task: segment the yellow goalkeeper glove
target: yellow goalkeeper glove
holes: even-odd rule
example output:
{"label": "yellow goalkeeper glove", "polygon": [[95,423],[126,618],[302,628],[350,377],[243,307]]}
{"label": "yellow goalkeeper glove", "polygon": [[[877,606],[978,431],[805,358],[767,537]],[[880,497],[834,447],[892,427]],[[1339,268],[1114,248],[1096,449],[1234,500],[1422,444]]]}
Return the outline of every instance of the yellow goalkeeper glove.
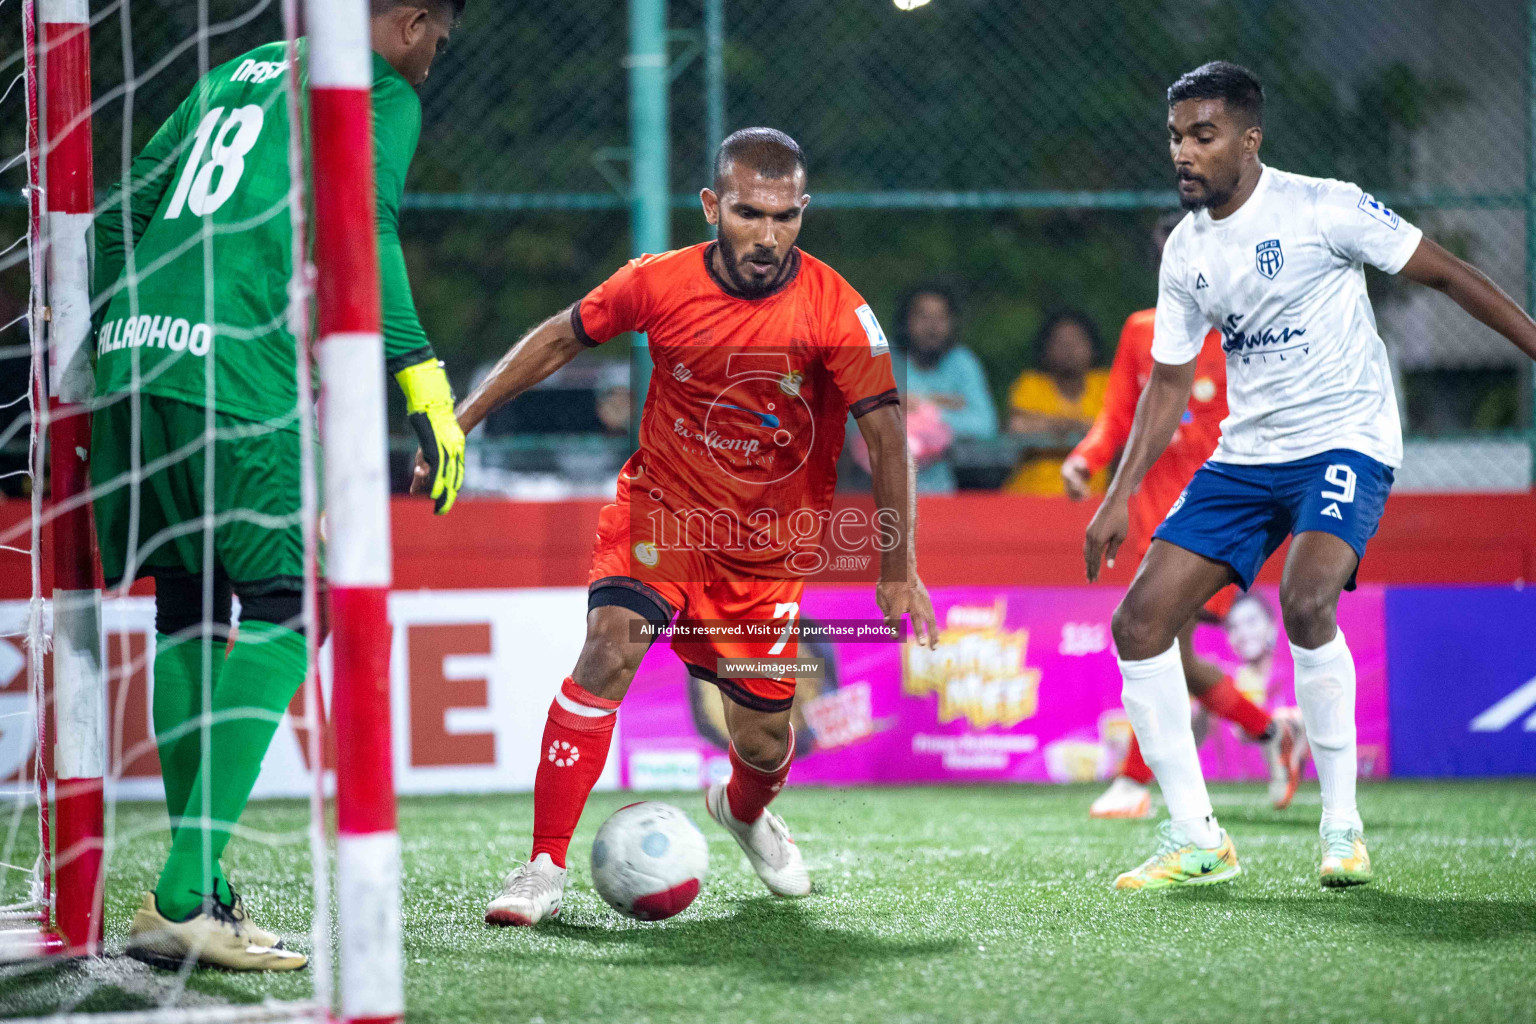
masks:
{"label": "yellow goalkeeper glove", "polygon": [[407,400],[407,419],[419,438],[422,456],[431,474],[430,497],[434,500],[436,515],[446,514],[453,506],[464,478],[465,438],[455,416],[453,394],[442,365],[435,357],[404,369],[394,375]]}

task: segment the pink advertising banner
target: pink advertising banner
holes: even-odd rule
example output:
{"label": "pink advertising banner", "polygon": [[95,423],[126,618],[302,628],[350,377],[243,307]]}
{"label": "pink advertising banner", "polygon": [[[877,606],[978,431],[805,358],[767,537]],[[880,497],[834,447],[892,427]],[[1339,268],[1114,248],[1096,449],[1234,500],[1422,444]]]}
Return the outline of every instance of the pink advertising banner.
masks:
{"label": "pink advertising banner", "polygon": [[[940,588],[932,594],[942,631],[937,651],[887,642],[801,642],[800,654],[826,657],[826,677],[801,681],[794,715],[798,739],[794,783],[832,786],[1091,781],[1115,774],[1131,734],[1119,699],[1120,681],[1108,625],[1121,591],[1109,588],[957,588]],[[690,678],[667,644],[659,643],[648,654],[622,708],[619,734],[622,785],[637,789],[688,789],[728,776],[723,715],[715,687]],[[1228,671],[1240,689],[1267,709],[1293,706],[1292,661],[1279,619],[1276,589],[1262,586],[1235,603],[1224,624],[1197,628],[1196,650]],[[1362,776],[1387,774],[1387,711],[1384,589],[1364,586],[1341,602],[1339,620],[1356,660],[1358,741]],[[1230,723],[1209,716],[1192,701],[1192,714],[1208,779],[1258,780],[1266,777],[1262,751]],[[804,622],[878,619],[871,587],[807,588],[800,613]]]}

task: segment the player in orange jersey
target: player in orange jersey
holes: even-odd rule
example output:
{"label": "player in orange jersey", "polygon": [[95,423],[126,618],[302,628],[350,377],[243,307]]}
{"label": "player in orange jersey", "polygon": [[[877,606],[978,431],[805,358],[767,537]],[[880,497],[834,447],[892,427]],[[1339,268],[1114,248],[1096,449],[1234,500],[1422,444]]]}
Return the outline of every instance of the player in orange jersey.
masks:
{"label": "player in orange jersey", "polygon": [[[1124,552],[1141,561],[1157,526],[1167,515],[1194,474],[1214,452],[1226,414],[1226,360],[1218,331],[1208,333],[1196,364],[1195,379],[1188,408],[1167,449],[1148,472],[1129,507],[1131,525]],[[1230,585],[1210,600],[1201,614],[1187,624],[1178,637],[1188,691],[1212,713],[1236,723],[1250,740],[1263,743],[1271,772],[1271,799],[1278,810],[1289,805],[1298,785],[1306,750],[1300,716],[1284,711],[1272,716],[1238,688],[1233,678],[1216,665],[1195,655],[1191,638],[1198,621],[1222,622],[1237,590]],[[1068,494],[1076,501],[1088,496],[1090,478],[1108,465],[1126,444],[1140,395],[1153,370],[1152,348],[1155,308],[1132,313],[1123,327],[1108,382],[1103,409],[1084,438],[1063,463],[1062,474]],[[1152,772],[1143,759],[1134,733],[1124,762],[1110,786],[1091,806],[1090,815],[1102,818],[1144,818],[1150,816]],[[1164,241],[1183,213],[1159,220],[1151,241],[1160,259]]]}
{"label": "player in orange jersey", "polygon": [[[868,304],[835,271],[795,246],[807,202],[805,161],[798,144],[780,131],[752,127],[729,136],[716,157],[713,186],[700,191],[704,215],[719,230],[718,241],[633,260],[579,302],[536,328],[512,349],[458,411],[465,431],[588,348],[630,331],[645,332],[653,365],[636,451],[621,471],[616,501],[601,511],[591,572],[585,645],[552,704],[539,753],[530,862],[513,870],[485,916],[494,925],[532,925],[558,913],[565,883],[567,845],[607,756],[617,709],[657,629],[679,618],[671,646],[693,675],[720,688],[730,740],[731,779],[707,792],[707,812],[734,836],[769,889],[782,897],[809,894],[809,872],[782,819],[766,809],[787,778],[794,747],[790,714],[796,683],[770,661],[793,656],[803,577],[818,571],[828,543],[880,553],[876,601],[888,623],[908,614],[919,642],[937,643],[932,604],[916,572],[913,539],[915,507],[903,418],[885,336]],[[871,453],[875,519],[854,523],[845,508],[826,530],[845,425],[850,410]],[[727,658],[771,662],[762,675],[736,677]]]}

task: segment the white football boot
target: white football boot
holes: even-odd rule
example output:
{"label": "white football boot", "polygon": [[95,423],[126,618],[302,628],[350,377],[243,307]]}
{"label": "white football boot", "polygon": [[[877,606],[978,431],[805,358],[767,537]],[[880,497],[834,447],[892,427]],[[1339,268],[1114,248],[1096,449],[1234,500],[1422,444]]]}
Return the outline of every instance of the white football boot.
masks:
{"label": "white football boot", "polygon": [[515,868],[506,876],[502,893],[490,903],[485,916],[486,923],[501,926],[532,926],[547,918],[553,918],[559,914],[567,877],[567,870],[555,866],[548,854],[541,853],[531,861]]}
{"label": "white football boot", "polygon": [[1098,797],[1090,807],[1090,817],[1104,819],[1148,819],[1152,812],[1150,787],[1124,776],[1117,776],[1103,794]]}
{"label": "white football boot", "polygon": [[708,790],[705,803],[710,817],[731,833],[747,856],[757,875],[774,894],[783,897],[804,897],[811,893],[811,882],[801,854],[782,819],[766,809],[754,823],[742,823],[732,815],[726,795],[726,783],[717,783]]}
{"label": "white football boot", "polygon": [[1298,788],[1309,749],[1302,717],[1297,708],[1278,708],[1271,717],[1276,727],[1276,735],[1263,744],[1265,757],[1270,771],[1269,795],[1273,808],[1283,811],[1290,805]]}

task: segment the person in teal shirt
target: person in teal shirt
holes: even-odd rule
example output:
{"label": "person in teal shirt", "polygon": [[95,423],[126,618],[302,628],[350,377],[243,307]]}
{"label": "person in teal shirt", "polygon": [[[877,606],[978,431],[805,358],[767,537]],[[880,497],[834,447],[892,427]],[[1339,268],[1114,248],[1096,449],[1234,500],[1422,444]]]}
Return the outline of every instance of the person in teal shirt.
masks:
{"label": "person in teal shirt", "polygon": [[[936,408],[952,438],[991,438],[998,435],[998,421],[995,407],[982,365],[973,351],[955,341],[956,303],[949,290],[940,285],[925,284],[909,292],[901,307],[896,327],[905,371],[905,386],[909,401],[909,419],[915,417],[912,407],[927,402]],[[956,478],[947,457],[941,455],[921,467],[916,480],[920,493],[947,493],[956,490]]]}

